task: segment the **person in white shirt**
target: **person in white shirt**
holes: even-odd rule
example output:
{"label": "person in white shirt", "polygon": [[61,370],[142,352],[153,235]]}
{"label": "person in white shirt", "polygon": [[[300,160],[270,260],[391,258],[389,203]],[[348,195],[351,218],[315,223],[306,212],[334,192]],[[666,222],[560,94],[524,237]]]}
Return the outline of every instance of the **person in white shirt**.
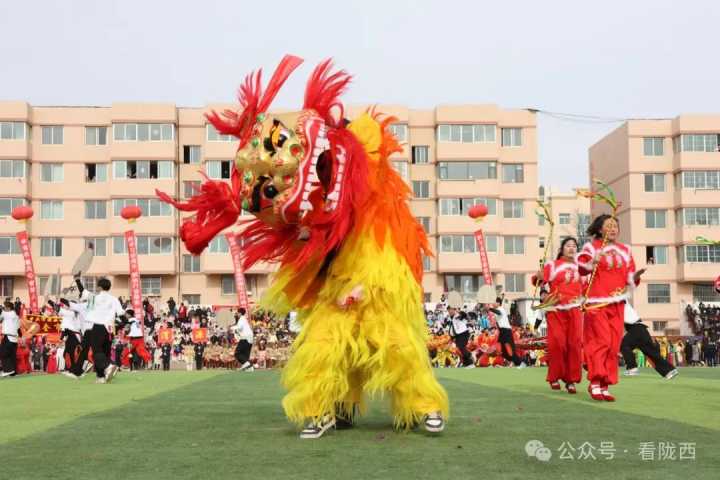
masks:
{"label": "person in white shirt", "polygon": [[3,311],[0,322],[1,323],[3,338],[0,344],[0,361],[2,364],[2,371],[0,378],[4,378],[16,375],[16,365],[17,345],[20,326],[20,320],[14,310],[14,305],[10,302],[5,302]]}
{"label": "person in white shirt", "polygon": [[80,352],[76,362],[72,367],[71,372],[77,378],[81,377],[93,369],[93,364],[88,361],[90,346],[90,335],[93,324],[87,318],[87,312],[88,302],[91,296],[90,292],[82,285],[79,277],[75,277],[79,293],[79,301],[70,301],[70,309],[76,313],[80,324],[80,330],[82,335]]}
{"label": "person in white shirt", "polygon": [[90,344],[93,352],[94,364],[97,377],[96,383],[104,384],[110,383],[118,371],[118,367],[110,363],[111,336],[114,331],[116,317],[124,317],[125,313],[118,299],[110,294],[111,282],[106,278],[100,278],[97,282],[98,293],[91,295],[88,303],[87,320],[93,324],[90,334]]}
{"label": "person in white shirt", "polygon": [[638,314],[629,302],[626,302],[624,308],[624,326],[626,332],[622,340],[620,350],[626,365],[625,376],[635,376],[639,374],[637,363],[634,352],[636,348],[640,349],[647,358],[651,359],[654,367],[658,374],[669,380],[677,376],[678,372],[666,359],[661,356],[660,349],[657,343],[653,340],[648,331],[648,327],[643,323]]}
{"label": "person in white shirt", "polygon": [[502,305],[503,299],[498,297],[495,304],[488,304],[484,305],[486,310],[495,314],[497,326],[499,330],[499,335],[498,340],[501,348],[502,356],[507,360],[511,361],[517,368],[523,368],[527,366],[517,355],[514,342],[512,329],[507,312]]}
{"label": "person in white shirt", "polygon": [[457,312],[455,307],[449,307],[450,325],[450,334],[456,346],[460,352],[462,366],[466,368],[474,368],[475,366],[472,358],[472,354],[467,350],[467,346],[470,336],[470,332],[467,323],[467,313],[464,311]]}
{"label": "person in white shirt", "polygon": [[239,340],[234,355],[240,365],[240,371],[253,371],[254,369],[252,365],[249,361],[251,351],[254,338],[253,331],[246,317],[246,311],[243,307],[238,310],[240,315],[233,329],[235,334]]}
{"label": "person in white shirt", "polygon": [[[69,371],[62,371],[63,375],[67,376],[74,379],[80,378],[72,372],[76,370],[75,364],[80,357],[81,343],[81,323],[75,312],[70,309],[70,303],[67,299],[63,298],[59,300],[59,314],[62,319],[61,326],[61,340],[65,341],[62,353],[67,353],[69,357],[69,364],[62,363],[64,366],[63,370],[67,369]],[[58,357],[62,355],[58,352]]]}
{"label": "person in white shirt", "polygon": [[141,322],[139,319],[135,318],[135,311],[130,309],[126,312],[130,326],[129,335],[133,356],[137,355],[148,367],[152,359],[152,358],[149,352],[147,351]]}

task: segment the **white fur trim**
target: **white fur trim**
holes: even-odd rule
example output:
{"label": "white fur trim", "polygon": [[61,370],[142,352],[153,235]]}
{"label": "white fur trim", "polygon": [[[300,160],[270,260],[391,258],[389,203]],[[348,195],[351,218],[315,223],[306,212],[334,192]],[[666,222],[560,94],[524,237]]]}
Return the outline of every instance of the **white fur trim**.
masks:
{"label": "white fur trim", "polygon": [[562,272],[567,270],[571,270],[577,272],[578,270],[577,265],[573,263],[564,263],[557,268],[555,268],[555,262],[553,262],[550,267],[551,269],[549,279],[550,283]]}
{"label": "white fur trim", "polygon": [[592,304],[597,303],[616,303],[628,300],[630,296],[626,293],[617,296],[607,297],[591,297],[587,299],[586,303]]}

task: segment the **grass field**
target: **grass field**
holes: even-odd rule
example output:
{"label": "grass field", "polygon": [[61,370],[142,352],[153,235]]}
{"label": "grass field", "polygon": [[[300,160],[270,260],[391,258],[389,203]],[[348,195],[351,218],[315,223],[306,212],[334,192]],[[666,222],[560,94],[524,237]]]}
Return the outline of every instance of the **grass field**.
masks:
{"label": "grass field", "polygon": [[[374,401],[369,412],[354,430],[333,432],[318,441],[298,440],[295,429],[286,423],[279,403],[282,396],[278,372],[151,372],[119,375],[112,385],[95,385],[90,377],[78,382],[59,376],[34,376],[0,381],[0,479],[8,479],[246,479],[344,479],[547,478],[657,479],[712,479],[720,477],[720,454],[716,445],[720,435],[720,369],[683,369],[679,377],[669,383],[648,369],[639,377],[624,379],[614,390],[620,400],[614,404],[591,402],[583,384],[577,396],[551,391],[544,382],[545,369],[442,369],[437,371],[451,398],[451,418],[443,435],[434,438],[422,432],[393,433],[385,401]],[[529,440],[540,440],[553,456],[546,463],[524,453]],[[613,446],[600,454],[601,442],[613,442]],[[660,442],[677,447],[664,450],[660,460]],[[647,460],[638,453],[642,443],[646,443]],[[679,459],[680,443],[692,444],[683,448],[683,460]]]}

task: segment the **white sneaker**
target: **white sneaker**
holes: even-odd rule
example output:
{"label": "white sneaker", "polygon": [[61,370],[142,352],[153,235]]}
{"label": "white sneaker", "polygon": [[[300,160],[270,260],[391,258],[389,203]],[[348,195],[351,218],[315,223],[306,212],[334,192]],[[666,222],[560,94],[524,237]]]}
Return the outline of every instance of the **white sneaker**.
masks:
{"label": "white sneaker", "polygon": [[92,371],[94,367],[93,363],[86,361],[85,361],[83,365],[83,370],[84,374],[86,374]]}
{"label": "white sneaker", "polygon": [[248,361],[247,361],[240,367],[240,371],[248,371],[249,369],[253,369],[253,365]]}
{"label": "white sneaker", "polygon": [[444,421],[440,412],[434,412],[425,416],[424,424],[425,430],[431,433],[439,433],[443,431],[445,425]]}
{"label": "white sneaker", "polygon": [[105,378],[101,377],[102,378],[97,378],[97,381],[96,379],[95,384],[106,384],[107,382]]}
{"label": "white sneaker", "polygon": [[320,423],[311,422],[303,429],[299,435],[301,439],[316,439],[321,437],[326,431],[335,426],[336,421],[334,416],[326,415]]}
{"label": "white sneaker", "polygon": [[477,368],[475,364],[471,364],[469,365],[464,367],[464,368],[469,369]]}
{"label": "white sneaker", "polygon": [[76,380],[79,380],[79,377],[78,377],[74,374],[68,371],[63,371],[62,374],[63,375],[66,377]]}
{"label": "white sneaker", "polygon": [[637,376],[639,375],[639,371],[638,368],[627,369],[623,374],[625,376]]}
{"label": "white sneaker", "polygon": [[526,363],[522,361],[520,365],[515,368],[519,369],[522,369],[527,367]]}
{"label": "white sneaker", "polygon": [[15,371],[10,371],[12,372],[4,372],[0,374],[0,378],[5,378],[10,377],[16,373]]}
{"label": "white sneaker", "polygon": [[670,380],[677,376],[679,373],[677,369],[674,369],[672,370],[666,374],[665,379]]}
{"label": "white sneaker", "polygon": [[119,368],[115,365],[110,364],[105,370],[104,373],[105,373],[105,377],[104,377],[106,381],[105,383],[111,383],[114,377],[117,373]]}

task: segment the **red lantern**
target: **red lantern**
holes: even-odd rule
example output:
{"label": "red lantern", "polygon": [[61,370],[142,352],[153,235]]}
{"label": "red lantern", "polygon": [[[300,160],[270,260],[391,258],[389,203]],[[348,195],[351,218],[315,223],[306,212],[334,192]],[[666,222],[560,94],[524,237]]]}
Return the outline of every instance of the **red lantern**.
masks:
{"label": "red lantern", "polygon": [[121,211],[121,217],[126,220],[127,220],[131,223],[141,216],[142,214],[140,207],[131,205],[129,206],[125,206]]}
{"label": "red lantern", "polygon": [[11,213],[12,217],[16,220],[23,222],[25,222],[31,218],[34,214],[33,209],[29,206],[24,205],[20,206],[14,208]]}
{"label": "red lantern", "polygon": [[468,214],[471,218],[476,219],[485,217],[488,213],[488,207],[483,204],[477,204],[469,209]]}
{"label": "red lantern", "polygon": [[720,276],[718,276],[715,281],[714,283],[714,287],[717,293],[720,293]]}

